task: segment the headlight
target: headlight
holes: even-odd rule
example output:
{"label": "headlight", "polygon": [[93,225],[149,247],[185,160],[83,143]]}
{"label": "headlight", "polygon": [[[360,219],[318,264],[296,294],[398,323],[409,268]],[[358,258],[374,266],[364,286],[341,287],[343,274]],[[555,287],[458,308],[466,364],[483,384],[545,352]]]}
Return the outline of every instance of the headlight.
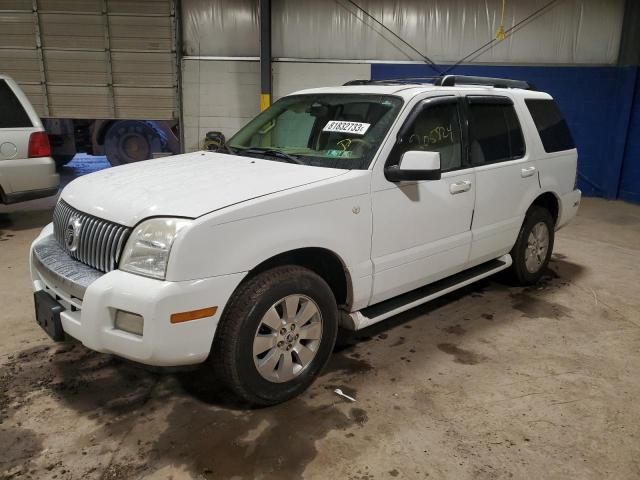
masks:
{"label": "headlight", "polygon": [[163,280],[166,276],[166,270],[172,245],[179,231],[190,224],[190,220],[171,218],[155,218],[141,222],[130,235],[123,252],[119,264],[119,269],[132,273]]}

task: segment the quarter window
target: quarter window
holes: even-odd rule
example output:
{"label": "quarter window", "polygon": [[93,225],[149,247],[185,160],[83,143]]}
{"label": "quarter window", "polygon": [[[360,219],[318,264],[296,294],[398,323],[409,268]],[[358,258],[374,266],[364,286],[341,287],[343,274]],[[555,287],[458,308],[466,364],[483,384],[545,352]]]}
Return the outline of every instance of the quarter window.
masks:
{"label": "quarter window", "polygon": [[32,127],[32,124],[22,105],[9,86],[4,80],[0,80],[0,128],[15,128]]}
{"label": "quarter window", "polygon": [[394,153],[395,158],[399,161],[402,154],[408,151],[431,151],[440,153],[441,170],[444,172],[462,168],[462,156],[460,126],[460,120],[457,103],[451,102],[427,107],[416,117],[411,126],[407,129],[401,144],[395,148],[399,149]]}
{"label": "quarter window", "polygon": [[575,145],[569,129],[566,122],[556,104],[553,100],[539,99],[527,99],[525,102],[531,114],[541,139],[544,149],[548,153],[573,149]]}
{"label": "quarter window", "polygon": [[470,101],[469,108],[470,150],[472,164],[479,165],[507,161],[523,157],[525,152],[525,144],[521,128],[514,108],[509,100],[498,103],[493,103],[485,98],[480,102]]}

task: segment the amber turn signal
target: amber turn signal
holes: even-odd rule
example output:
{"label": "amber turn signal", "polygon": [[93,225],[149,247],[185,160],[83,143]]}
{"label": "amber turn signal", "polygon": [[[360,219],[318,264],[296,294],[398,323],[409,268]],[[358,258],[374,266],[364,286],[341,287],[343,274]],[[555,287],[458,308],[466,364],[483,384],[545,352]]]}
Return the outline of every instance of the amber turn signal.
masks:
{"label": "amber turn signal", "polygon": [[213,316],[217,311],[217,306],[213,307],[212,307],[191,311],[171,314],[170,321],[173,325],[174,324],[200,319]]}

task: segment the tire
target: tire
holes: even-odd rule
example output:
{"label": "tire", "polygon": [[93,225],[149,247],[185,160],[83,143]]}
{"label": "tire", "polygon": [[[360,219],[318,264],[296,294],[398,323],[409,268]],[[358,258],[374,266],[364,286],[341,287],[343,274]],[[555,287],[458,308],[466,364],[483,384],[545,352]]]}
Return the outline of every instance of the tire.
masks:
{"label": "tire", "polygon": [[164,151],[167,141],[163,132],[155,128],[152,122],[129,120],[124,121],[119,121],[110,126],[105,135],[104,146],[105,153],[112,166],[116,166],[151,159],[154,153]]}
{"label": "tire", "polygon": [[[327,363],[334,346],[338,329],[338,311],[335,298],[328,284],[316,273],[298,266],[281,266],[258,274],[244,282],[235,292],[224,311],[216,332],[209,361],[215,375],[239,399],[254,406],[266,406],[280,403],[298,395],[309,387]],[[305,321],[301,320],[296,330],[289,331],[293,322],[282,325],[282,318],[288,317],[281,301],[286,298],[298,307],[298,315],[317,309],[318,314]],[[271,346],[263,353],[256,345],[258,335],[262,340],[267,337]],[[288,334],[294,332],[301,337],[318,337],[318,321],[320,325],[320,339],[297,338]],[[265,318],[269,323],[281,326],[279,331],[266,325]],[[298,352],[304,353],[309,362],[305,364]],[[288,369],[287,357],[291,359],[292,368]],[[307,357],[307,350],[314,352],[313,357]],[[286,330],[286,336],[282,335],[282,329]],[[287,373],[295,375],[288,378]],[[293,349],[287,349],[293,343]]]}
{"label": "tire", "polygon": [[[554,242],[554,231],[555,223],[551,214],[547,209],[534,205],[528,211],[514,246],[510,253],[513,261],[510,271],[510,277],[516,284],[524,286],[534,284],[541,278],[545,271],[552,253]],[[543,235],[539,234],[545,230],[547,235],[546,248],[542,254],[541,249],[544,244]],[[532,236],[536,244],[530,246],[529,241]],[[533,253],[536,247],[538,253]]]}

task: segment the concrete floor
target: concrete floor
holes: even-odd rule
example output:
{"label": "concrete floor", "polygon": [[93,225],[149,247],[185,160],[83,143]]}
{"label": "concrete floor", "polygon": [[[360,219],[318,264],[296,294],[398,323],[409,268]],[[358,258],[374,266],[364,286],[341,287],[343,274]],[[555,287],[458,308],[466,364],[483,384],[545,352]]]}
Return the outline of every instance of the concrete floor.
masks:
{"label": "concrete floor", "polygon": [[[576,221],[559,233],[549,275],[536,288],[512,288],[489,280],[361,332],[349,347],[335,353],[327,372],[301,397],[278,407],[251,411],[232,404],[204,374],[152,372],[76,345],[51,343],[35,324],[26,262],[29,243],[51,216],[50,209],[0,214],[0,478],[68,479],[191,478],[281,479],[298,478],[368,480],[391,478],[477,478],[639,478],[640,470],[640,206],[586,198]],[[353,404],[332,393],[337,386],[358,400]]]}

